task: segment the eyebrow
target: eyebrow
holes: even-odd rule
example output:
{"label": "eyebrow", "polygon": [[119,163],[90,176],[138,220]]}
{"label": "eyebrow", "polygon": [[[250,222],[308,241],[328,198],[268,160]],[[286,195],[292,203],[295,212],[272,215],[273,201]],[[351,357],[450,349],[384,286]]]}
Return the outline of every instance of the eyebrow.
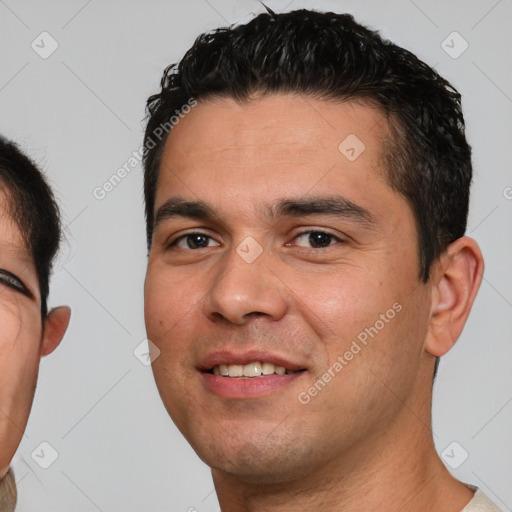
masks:
{"label": "eyebrow", "polygon": [[[360,223],[369,227],[374,227],[377,222],[369,210],[340,195],[324,196],[280,199],[264,207],[266,216],[272,219],[287,217],[299,217],[315,215],[335,216]],[[170,218],[177,217],[211,221],[219,220],[220,216],[215,212],[213,208],[203,201],[189,201],[177,196],[169,199],[157,210],[154,222],[154,229],[162,222]]]}
{"label": "eyebrow", "polygon": [[188,201],[180,197],[174,197],[169,199],[157,210],[154,221],[154,230],[162,222],[170,218],[177,217],[189,218],[197,220],[212,220],[218,217],[215,213],[212,208],[202,201]]}
{"label": "eyebrow", "polygon": [[278,200],[271,205],[269,210],[272,218],[285,217],[299,217],[311,215],[322,215],[335,216],[362,223],[372,227],[376,224],[376,220],[369,210],[359,205],[340,195],[326,196]]}

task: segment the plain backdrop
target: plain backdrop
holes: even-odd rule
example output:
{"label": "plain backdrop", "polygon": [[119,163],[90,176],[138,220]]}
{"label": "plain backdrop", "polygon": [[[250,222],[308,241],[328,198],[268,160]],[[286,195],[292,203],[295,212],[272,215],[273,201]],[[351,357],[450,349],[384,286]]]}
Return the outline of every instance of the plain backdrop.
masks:
{"label": "plain backdrop", "polygon": [[[141,147],[145,100],[158,89],[162,70],[179,59],[200,32],[250,19],[264,8],[254,0],[125,1],[73,0],[48,1],[4,0],[0,2],[0,133],[18,142],[49,176],[64,214],[67,240],[57,262],[51,288],[50,305],[69,304],[74,308],[70,328],[60,348],[42,362],[38,387],[29,424],[13,465],[18,483],[19,512],[154,511],[218,511],[209,469],[200,461],[169,419],[159,398],[150,369],[137,358],[145,338],[142,292],[146,260],[142,194],[142,172],[139,164],[101,200],[93,194]],[[434,395],[434,438],[439,453],[446,451],[461,465],[452,471],[458,478],[481,487],[503,510],[512,510],[512,376],[510,371],[512,351],[512,244],[510,236],[512,221],[512,68],[510,59],[512,6],[511,0],[451,1],[442,0],[337,1],[265,0],[275,12],[305,7],[351,13],[360,21],[412,51],[447,78],[462,92],[468,138],[473,148],[475,173],[468,232],[480,244],[487,262],[484,280],[465,331],[454,349],[442,359]]]}

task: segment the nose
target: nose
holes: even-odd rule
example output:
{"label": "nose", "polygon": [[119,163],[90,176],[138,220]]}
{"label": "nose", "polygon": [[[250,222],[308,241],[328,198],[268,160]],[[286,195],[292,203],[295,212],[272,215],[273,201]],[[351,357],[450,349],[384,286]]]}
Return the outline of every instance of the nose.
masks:
{"label": "nose", "polygon": [[286,313],[288,305],[287,288],[276,272],[272,267],[271,256],[267,256],[264,251],[256,260],[248,262],[234,249],[225,255],[225,259],[219,267],[217,273],[204,301],[205,314],[212,320],[224,319],[233,324],[243,325],[251,318],[258,316],[266,316],[273,320],[280,320]]}

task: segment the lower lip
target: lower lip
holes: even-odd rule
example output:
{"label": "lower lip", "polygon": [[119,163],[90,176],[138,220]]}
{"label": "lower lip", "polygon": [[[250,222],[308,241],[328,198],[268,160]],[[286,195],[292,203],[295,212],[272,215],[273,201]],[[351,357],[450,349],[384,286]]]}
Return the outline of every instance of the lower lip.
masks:
{"label": "lower lip", "polygon": [[298,373],[279,375],[275,374],[266,376],[251,378],[235,378],[225,377],[209,373],[203,372],[202,375],[207,388],[216,395],[227,398],[240,398],[238,399],[258,397],[265,395],[291,384],[305,372],[296,372]]}

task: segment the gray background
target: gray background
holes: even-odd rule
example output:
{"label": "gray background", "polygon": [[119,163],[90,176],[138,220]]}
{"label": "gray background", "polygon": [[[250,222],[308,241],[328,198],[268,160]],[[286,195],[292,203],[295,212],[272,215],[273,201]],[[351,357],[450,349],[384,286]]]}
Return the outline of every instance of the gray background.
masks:
{"label": "gray background", "polygon": [[[42,362],[39,385],[27,431],[14,462],[19,492],[19,511],[186,511],[193,507],[200,512],[219,510],[209,472],[178,433],[161,404],[149,367],[144,366],[132,352],[145,339],[142,290],[146,261],[140,164],[101,201],[92,194],[141,146],[145,99],[157,90],[163,67],[179,58],[200,32],[251,18],[263,8],[255,1],[202,0],[132,2],[88,0],[48,1],[0,0],[0,133],[19,142],[49,175],[64,212],[67,238],[54,273],[50,305],[70,304],[74,311],[69,331],[57,351]],[[357,18],[412,51],[452,81],[462,94],[470,141],[474,150],[475,176],[468,233],[480,242],[487,264],[484,280],[470,319],[456,347],[442,361],[434,395],[434,438],[440,454],[455,440],[458,444],[449,454],[460,462],[465,450],[470,455],[453,474],[480,487],[505,510],[512,510],[512,378],[510,373],[512,318],[511,227],[512,203],[511,146],[512,136],[511,1],[339,1],[265,0],[276,11],[307,7],[353,13]],[[42,58],[31,46],[33,41],[48,52],[52,43],[42,32],[47,31],[59,46],[49,58]],[[470,45],[457,59],[447,54],[460,52],[464,43],[457,35],[443,43],[454,30]],[[51,462],[52,450],[39,444],[46,440],[59,456],[46,470],[40,466]]]}

